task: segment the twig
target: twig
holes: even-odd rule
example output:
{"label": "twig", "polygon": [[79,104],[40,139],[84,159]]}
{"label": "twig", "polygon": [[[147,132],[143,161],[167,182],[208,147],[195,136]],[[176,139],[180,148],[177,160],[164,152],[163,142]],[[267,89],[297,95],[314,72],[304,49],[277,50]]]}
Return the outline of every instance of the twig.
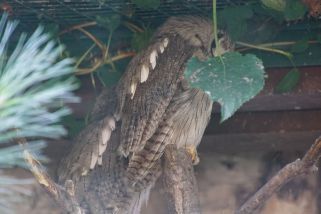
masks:
{"label": "twig", "polygon": [[75,191],[74,184],[72,180],[67,180],[65,184],[65,187],[62,187],[54,182],[47,173],[45,173],[42,166],[28,150],[24,150],[24,155],[25,159],[29,166],[31,171],[38,182],[46,191],[66,212],[74,214],[82,214],[86,212],[79,206],[79,204],[75,197]]}
{"label": "twig", "polygon": [[65,188],[55,183],[50,177],[44,170],[44,168],[38,160],[27,150],[25,146],[26,146],[27,142],[25,138],[18,138],[17,142],[23,149],[24,158],[34,176],[37,181],[52,198],[67,212],[73,214],[84,214],[85,212],[79,205],[75,196],[75,191],[74,184],[72,180],[67,180],[65,183]]}
{"label": "twig", "polygon": [[70,32],[74,30],[78,30],[79,28],[83,28],[91,26],[93,26],[97,25],[97,22],[95,21],[91,21],[93,22],[87,22],[75,25],[68,28],[60,32],[59,35],[60,36],[66,33]]}
{"label": "twig", "polygon": [[195,177],[192,163],[191,159],[189,155],[185,149],[177,149],[176,146],[168,146],[165,151],[165,161],[163,174],[164,182],[164,188],[168,205],[169,213],[177,214],[190,213],[196,214],[201,213],[197,182]]}
{"label": "twig", "polygon": [[305,155],[302,160],[298,159],[295,161],[286,165],[262,187],[249,199],[244,203],[238,211],[236,211],[236,214],[248,214],[252,213],[260,207],[269,198],[270,198],[273,193],[278,190],[284,185],[294,178],[300,175],[306,174],[316,169],[317,169],[315,165],[320,157],[321,153],[321,137],[319,137],[314,143]]}
{"label": "twig", "polygon": [[123,22],[124,26],[125,26],[129,29],[134,32],[140,32],[140,33],[144,31],[145,30],[136,25],[127,21],[125,21]]}
{"label": "twig", "polygon": [[105,64],[109,64],[116,61],[129,57],[133,56],[137,53],[133,52],[122,52],[124,53],[119,53],[119,54],[113,57],[106,59],[106,61],[101,60],[103,59],[98,59],[96,63],[92,67],[88,68],[78,68],[76,72],[74,73],[77,75],[81,75],[88,74],[96,70],[100,66],[105,63]]}
{"label": "twig", "polygon": [[88,38],[89,38],[100,48],[102,52],[105,52],[106,50],[106,46],[98,39],[92,34],[88,31],[83,29],[84,28],[78,28],[78,30],[85,34]]}

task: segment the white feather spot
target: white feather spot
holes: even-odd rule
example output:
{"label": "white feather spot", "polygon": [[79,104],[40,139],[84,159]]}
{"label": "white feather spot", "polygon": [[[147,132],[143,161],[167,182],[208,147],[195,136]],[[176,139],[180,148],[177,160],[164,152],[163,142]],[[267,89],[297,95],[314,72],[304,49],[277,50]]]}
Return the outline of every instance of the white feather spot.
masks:
{"label": "white feather spot", "polygon": [[110,117],[107,119],[107,123],[109,127],[112,131],[114,131],[116,127],[116,122],[114,118]]}
{"label": "white feather spot", "polygon": [[163,44],[162,43],[159,47],[161,53],[163,53],[165,49]]}
{"label": "white feather spot", "polygon": [[156,66],[156,61],[158,54],[157,56],[157,51],[155,50],[154,49],[150,55],[150,62],[152,66],[152,68],[153,70]]}
{"label": "white feather spot", "polygon": [[[109,127],[105,127],[102,131],[101,136],[101,142],[102,146],[108,145],[107,144],[108,140],[109,141],[112,131],[112,129],[108,126]],[[100,146],[99,147],[99,153],[101,156],[102,152],[104,152],[106,148],[104,148]]]}
{"label": "white feather spot", "polygon": [[88,174],[88,170],[83,170],[81,174],[81,176],[86,176]]}
{"label": "white feather spot", "polygon": [[98,155],[96,154],[94,154],[94,151],[91,157],[90,169],[94,169],[94,168],[96,164],[98,159]]}
{"label": "white feather spot", "polygon": [[165,49],[167,47],[169,42],[168,38],[166,38],[163,40],[163,45]]}
{"label": "white feather spot", "polygon": [[132,82],[130,86],[131,99],[133,99],[133,97],[134,97],[137,86],[137,83],[136,82]]}
{"label": "white feather spot", "polygon": [[[149,68],[145,65],[143,65],[141,69],[140,77],[140,81],[141,83],[145,82],[148,78],[149,74]],[[156,63],[156,58],[155,60],[155,65]]]}

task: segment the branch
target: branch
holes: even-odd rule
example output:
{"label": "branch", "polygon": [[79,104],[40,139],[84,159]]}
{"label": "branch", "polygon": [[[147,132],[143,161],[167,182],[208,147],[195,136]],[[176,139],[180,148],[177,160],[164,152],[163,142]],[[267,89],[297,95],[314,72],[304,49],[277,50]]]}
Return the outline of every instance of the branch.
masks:
{"label": "branch", "polygon": [[190,156],[185,149],[178,149],[173,145],[166,147],[164,158],[165,156],[165,161],[163,174],[164,184],[164,188],[168,205],[168,213],[182,214],[183,213],[192,213],[194,214],[201,213],[199,197],[198,196],[198,188]]}
{"label": "branch", "polygon": [[249,199],[244,203],[238,211],[236,211],[236,214],[247,214],[252,213],[261,206],[262,206],[265,201],[270,198],[272,194],[278,190],[284,185],[294,178],[300,175],[307,174],[312,171],[316,169],[315,165],[320,157],[321,153],[321,137],[318,137],[314,143],[305,155],[302,160],[298,159],[292,163],[288,164],[284,167],[262,187]]}
{"label": "branch", "polygon": [[24,155],[25,159],[29,166],[31,171],[38,182],[46,191],[61,207],[65,212],[73,214],[81,214],[86,213],[80,206],[76,199],[75,194],[75,189],[74,184],[72,180],[67,180],[64,187],[61,186],[55,183],[43,169],[42,165],[36,159],[28,150],[24,150]]}
{"label": "branch", "polygon": [[87,22],[75,25],[68,28],[60,32],[59,35],[60,36],[66,33],[70,32],[74,30],[78,30],[78,29],[87,27],[92,26],[98,25],[97,24],[97,22],[95,21],[91,21],[93,22]]}
{"label": "branch", "polygon": [[62,209],[71,214],[84,214],[85,212],[79,205],[75,196],[75,189],[74,184],[72,180],[67,180],[64,187],[61,186],[55,183],[45,171],[43,170],[44,168],[40,162],[26,149],[27,142],[25,138],[18,138],[17,142],[23,149],[23,153],[25,161],[29,167],[30,170],[34,176],[37,181],[44,189],[57,203]]}

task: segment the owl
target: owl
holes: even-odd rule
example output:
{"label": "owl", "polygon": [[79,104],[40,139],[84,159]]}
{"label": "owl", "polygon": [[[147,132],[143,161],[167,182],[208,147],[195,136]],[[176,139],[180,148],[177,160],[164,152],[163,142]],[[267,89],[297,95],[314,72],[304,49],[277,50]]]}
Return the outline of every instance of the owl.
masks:
{"label": "owl", "polygon": [[142,180],[163,154],[166,146],[173,143],[179,148],[184,148],[189,152],[194,163],[198,163],[198,156],[196,150],[210,118],[212,107],[212,103],[207,94],[198,89],[189,88],[183,74],[188,60],[194,56],[204,60],[211,56],[216,56],[233,49],[233,44],[225,32],[219,30],[218,35],[219,49],[214,40],[213,24],[210,19],[192,16],[181,16],[168,19],[156,32],[152,38],[149,46],[135,56],[129,64],[117,87],[117,94],[118,102],[114,118],[121,121],[121,139],[119,151],[123,156],[128,158],[128,166],[127,170],[128,176],[133,183]]}
{"label": "owl", "polygon": [[98,126],[92,132],[96,139],[96,143],[92,140],[84,147],[87,155],[83,155],[83,161],[73,161],[73,171],[78,171],[82,175],[86,175],[88,171],[98,165],[102,165],[102,156],[108,145],[108,142],[117,122],[121,124],[119,153],[128,160],[127,174],[129,179],[134,184],[142,180],[160,159],[164,152],[165,147],[169,144],[173,144],[180,148],[185,148],[191,155],[192,160],[195,164],[199,161],[196,149],[201,139],[210,117],[212,108],[212,103],[207,94],[198,89],[189,88],[188,84],[183,75],[187,61],[194,56],[205,61],[208,57],[220,55],[233,49],[234,45],[225,32],[221,31],[217,32],[219,45],[215,44],[213,28],[213,23],[209,19],[193,16],[180,16],[170,18],[155,32],[149,45],[131,60],[125,72],[114,91],[116,95],[113,107],[96,105],[98,109],[105,108],[109,116],[99,122]]}
{"label": "owl", "polygon": [[[127,213],[120,210],[138,210],[144,198],[148,198],[149,191],[152,187],[161,173],[161,159],[167,145],[175,145],[179,148],[184,148],[189,153],[193,163],[197,164],[199,160],[196,150],[199,144],[210,117],[212,109],[212,102],[206,93],[198,89],[190,88],[183,74],[188,60],[194,56],[205,61],[208,57],[220,55],[235,48],[233,44],[226,33],[222,31],[217,32],[219,45],[215,43],[214,38],[213,25],[210,19],[192,16],[170,17],[155,33],[149,45],[132,59],[117,86],[108,92],[104,91],[98,98],[91,116],[91,123],[79,134],[69,155],[62,161],[58,170],[60,184],[71,178],[75,183],[77,192],[85,192],[82,201],[86,201],[90,204],[94,204],[92,209],[99,209],[104,210],[112,207],[114,213]],[[95,168],[96,164],[103,166]]]}

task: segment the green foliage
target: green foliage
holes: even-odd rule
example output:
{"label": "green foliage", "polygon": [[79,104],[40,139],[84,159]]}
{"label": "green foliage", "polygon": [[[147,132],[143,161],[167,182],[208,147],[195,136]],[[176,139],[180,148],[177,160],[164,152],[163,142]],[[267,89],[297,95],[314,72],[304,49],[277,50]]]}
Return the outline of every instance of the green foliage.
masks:
{"label": "green foliage", "polygon": [[298,19],[302,19],[307,11],[307,7],[305,6],[301,0],[287,0],[286,6],[284,12],[284,16],[287,21],[298,20]]}
{"label": "green foliage", "polygon": [[282,10],[283,12],[286,6],[286,0],[262,0],[260,1],[264,4],[263,5],[274,10],[282,12]]}
{"label": "green foliage", "polygon": [[[0,168],[9,168],[17,166],[24,168],[28,167],[26,163],[25,162],[24,157],[21,146],[19,145],[14,145],[16,146],[5,147],[1,149],[0,150]],[[28,151],[32,151],[37,154],[37,160],[43,162],[47,162],[48,160],[46,157],[39,152],[40,151],[44,148],[45,148],[47,144],[45,142],[41,141],[34,141],[34,142],[24,145],[24,149],[27,149]],[[0,186],[1,184],[1,176],[0,178]]]}
{"label": "green foliage", "polygon": [[117,14],[113,14],[115,15],[103,16],[97,16],[96,19],[97,23],[101,26],[107,29],[111,32],[114,32],[119,26],[121,22],[121,16]]}
{"label": "green foliage", "polygon": [[[0,134],[0,144],[6,143],[0,148],[0,168],[7,168],[15,166],[26,167],[23,157],[22,150],[26,149],[34,153],[38,160],[45,162],[46,158],[40,154],[40,150],[45,147],[45,143],[41,141],[34,141],[24,145],[9,146],[9,141],[15,138],[28,138],[37,139],[42,137],[55,138],[59,137],[66,133],[65,129],[58,123],[61,117],[70,113],[69,109],[62,106],[66,102],[75,102],[79,99],[73,95],[72,90],[76,89],[77,85],[74,78],[70,76],[73,72],[73,60],[68,58],[58,61],[62,48],[48,38],[52,36],[43,33],[43,28],[38,28],[29,39],[26,39],[26,35],[22,35],[16,46],[11,53],[8,52],[9,48],[9,40],[17,25],[17,22],[7,21],[7,15],[3,15],[0,22],[0,115],[1,119]],[[9,183],[15,185],[21,184],[25,180],[15,180],[12,178],[5,178],[0,172],[0,213],[12,213],[10,207],[11,203],[19,200],[19,196]],[[14,200],[10,201],[13,194],[16,194]]]}
{"label": "green foliage", "polygon": [[115,85],[118,82],[122,75],[122,73],[117,71],[113,71],[104,67],[102,67],[106,69],[100,69],[97,73],[97,74],[99,77],[99,78],[107,88],[108,87]]}
{"label": "green foliage", "polygon": [[134,50],[139,51],[146,47],[149,43],[154,31],[151,29],[147,28],[142,32],[138,32],[133,35],[131,42],[131,46]]}
{"label": "green foliage", "polygon": [[226,28],[229,33],[229,34],[233,40],[237,40],[247,32],[247,25],[246,21],[252,17],[253,13],[252,9],[250,5],[246,6],[238,6],[228,7],[218,12],[218,24],[221,25],[220,28]]}
{"label": "green foliage", "polygon": [[256,57],[256,56],[248,54],[244,56],[237,52],[229,52],[220,57],[211,58],[206,61],[201,61],[194,57],[188,61],[185,73],[185,77],[192,87],[199,88],[206,92],[210,96],[213,101],[216,101],[221,104],[221,122],[232,116],[238,108],[240,108],[242,104],[254,97],[264,87],[264,68],[261,60]]}
{"label": "green foliage", "polygon": [[131,1],[139,7],[145,9],[157,9],[160,5],[160,0],[133,0]]}
{"label": "green foliage", "polygon": [[262,4],[268,8],[276,11],[280,13],[286,21],[289,21],[301,19],[303,18],[307,11],[307,8],[301,0],[261,0]]}
{"label": "green foliage", "polygon": [[291,48],[291,52],[296,53],[300,53],[306,51],[309,47],[308,39],[302,39],[304,40],[297,41]]}
{"label": "green foliage", "polygon": [[55,23],[51,23],[49,24],[43,24],[44,28],[44,32],[46,32],[46,33],[51,35],[53,39],[54,38],[57,38],[59,33],[59,25]]}
{"label": "green foliage", "polygon": [[69,116],[65,116],[62,120],[62,124],[64,124],[64,125],[68,131],[68,136],[72,138],[73,137],[74,137],[84,128],[86,124],[84,119],[78,119],[71,115],[67,115]]}
{"label": "green foliage", "polygon": [[[61,51],[61,47],[57,47],[54,42],[48,40],[49,36],[46,34],[42,34],[42,29],[38,28],[28,41],[22,36],[13,53],[9,56],[7,60],[3,59],[0,64],[0,116],[2,119],[2,124],[0,127],[0,142],[5,142],[15,137],[48,137],[55,138],[65,134],[65,130],[60,126],[55,124],[59,121],[59,118],[71,112],[65,108],[60,108],[63,102],[73,102],[77,101],[76,97],[70,92],[78,86],[75,83],[74,78],[65,76],[73,72],[73,60],[67,58],[56,63]],[[6,56],[5,50],[11,33],[14,29],[14,23],[9,22],[5,28],[0,29],[1,34],[4,31],[0,45],[0,56]],[[4,19],[2,19],[1,24],[4,23]]]}
{"label": "green foliage", "polygon": [[280,81],[277,85],[275,89],[275,92],[280,93],[284,93],[288,92],[292,90],[296,87],[299,82],[300,78],[300,71],[295,68],[294,68],[285,75]]}

